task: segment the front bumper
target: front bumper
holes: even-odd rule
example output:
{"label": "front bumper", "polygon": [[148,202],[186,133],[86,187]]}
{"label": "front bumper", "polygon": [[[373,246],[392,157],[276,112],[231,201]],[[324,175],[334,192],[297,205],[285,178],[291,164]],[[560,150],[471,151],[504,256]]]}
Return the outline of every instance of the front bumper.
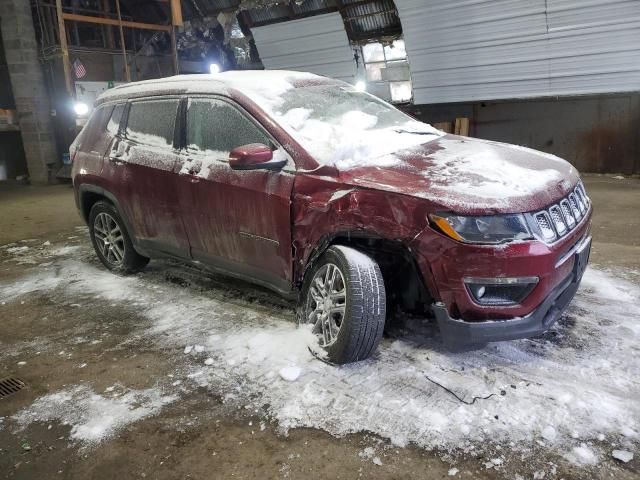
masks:
{"label": "front bumper", "polygon": [[526,316],[503,320],[487,320],[480,322],[471,322],[452,318],[444,304],[440,302],[435,305],[433,309],[445,346],[452,349],[463,349],[491,342],[533,337],[541,334],[547,330],[558,320],[573,298],[578,288],[589,259],[591,244],[591,237],[587,237],[579,243],[571,254],[574,258],[573,268],[570,274],[553,289],[545,300],[531,313]]}

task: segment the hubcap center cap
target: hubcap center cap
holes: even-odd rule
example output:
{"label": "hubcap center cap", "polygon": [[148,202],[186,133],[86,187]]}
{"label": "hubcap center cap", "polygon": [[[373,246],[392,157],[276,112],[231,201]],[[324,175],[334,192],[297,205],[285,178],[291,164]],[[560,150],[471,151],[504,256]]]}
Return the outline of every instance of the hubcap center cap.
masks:
{"label": "hubcap center cap", "polygon": [[324,309],[327,315],[332,307],[332,302],[330,298],[326,297],[324,300]]}

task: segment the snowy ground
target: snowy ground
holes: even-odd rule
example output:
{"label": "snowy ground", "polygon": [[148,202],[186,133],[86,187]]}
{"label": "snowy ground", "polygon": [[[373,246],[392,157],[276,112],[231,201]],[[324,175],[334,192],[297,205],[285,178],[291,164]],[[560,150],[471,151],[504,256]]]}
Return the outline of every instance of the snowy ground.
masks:
{"label": "snowy ground", "polygon": [[[135,390],[117,384],[98,392],[90,384],[72,385],[43,396],[11,418],[0,419],[0,427],[18,430],[35,421],[69,423],[71,440],[86,448],[94,448],[103,440],[116,434],[130,423],[158,413],[197,388],[205,388],[223,397],[229,409],[246,409],[264,416],[264,422],[274,422],[283,433],[298,427],[316,427],[337,436],[367,430],[399,446],[412,444],[438,452],[455,463],[455,457],[482,452],[488,468],[506,472],[520,471],[522,464],[543,454],[546,462],[529,473],[554,478],[557,464],[569,463],[587,471],[613,456],[621,462],[639,454],[640,410],[640,273],[628,270],[610,271],[589,267],[576,299],[560,323],[542,338],[494,344],[480,351],[456,354],[443,351],[435,329],[414,319],[384,339],[375,358],[354,365],[332,367],[316,359],[309,351],[315,340],[308,330],[295,326],[291,305],[265,292],[209,276],[185,266],[153,261],[144,273],[123,279],[106,271],[95,261],[81,228],[68,245],[52,245],[33,240],[0,247],[0,256],[26,267],[24,277],[0,282],[0,317],[4,306],[23,301],[28,294],[62,298],[78,309],[89,309],[97,302],[129,309],[144,319],[125,342],[143,340],[155,349],[173,352],[176,368],[169,376],[160,378],[153,389]],[[35,352],[58,347],[36,337],[2,352],[2,361],[27,362]],[[361,456],[380,462],[374,451],[363,451]],[[80,341],[99,343],[101,339],[87,337]]]}

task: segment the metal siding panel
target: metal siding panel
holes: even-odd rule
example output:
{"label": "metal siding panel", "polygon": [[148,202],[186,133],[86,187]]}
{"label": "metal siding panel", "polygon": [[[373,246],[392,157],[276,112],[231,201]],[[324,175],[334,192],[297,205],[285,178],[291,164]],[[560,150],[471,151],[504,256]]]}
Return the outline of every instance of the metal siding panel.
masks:
{"label": "metal siding panel", "polygon": [[485,0],[395,0],[402,23],[411,72],[415,104],[438,103],[597,93],[609,93],[638,90],[640,83],[640,4],[638,0],[612,0],[605,2],[593,0]]}
{"label": "metal siding panel", "polygon": [[261,59],[266,69],[282,69],[306,71],[335,78],[352,83],[356,74],[354,55],[345,31],[341,15],[337,12],[276,24],[253,28],[252,32]]}

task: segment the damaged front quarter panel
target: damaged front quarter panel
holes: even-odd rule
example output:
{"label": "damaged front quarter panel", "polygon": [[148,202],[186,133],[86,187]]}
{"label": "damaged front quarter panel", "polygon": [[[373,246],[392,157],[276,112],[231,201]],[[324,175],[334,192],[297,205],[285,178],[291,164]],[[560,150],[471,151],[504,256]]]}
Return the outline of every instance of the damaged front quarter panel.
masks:
{"label": "damaged front quarter panel", "polygon": [[353,186],[345,183],[328,172],[317,171],[311,174],[298,175],[294,187],[292,211],[293,226],[294,284],[300,287],[306,271],[320,254],[333,242],[340,238],[347,239],[354,236],[375,238],[399,242],[409,248],[410,243],[427,225],[428,202],[414,197]]}

